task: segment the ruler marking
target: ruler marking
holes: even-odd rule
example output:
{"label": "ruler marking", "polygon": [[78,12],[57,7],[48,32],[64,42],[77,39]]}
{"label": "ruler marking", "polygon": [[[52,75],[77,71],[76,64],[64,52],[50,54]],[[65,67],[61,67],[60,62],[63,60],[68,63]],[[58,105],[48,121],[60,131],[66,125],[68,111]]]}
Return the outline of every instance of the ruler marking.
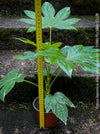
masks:
{"label": "ruler marking", "polygon": [[[41,56],[37,56],[37,60],[38,72],[38,80],[39,86],[38,90],[39,94],[39,107],[40,115],[39,113],[40,121],[40,129],[43,128],[44,128],[44,101],[43,86],[43,57]],[[42,24],[41,20],[42,22],[41,15],[41,0],[35,0],[35,5],[36,19],[36,32],[37,46],[37,52],[42,49]]]}

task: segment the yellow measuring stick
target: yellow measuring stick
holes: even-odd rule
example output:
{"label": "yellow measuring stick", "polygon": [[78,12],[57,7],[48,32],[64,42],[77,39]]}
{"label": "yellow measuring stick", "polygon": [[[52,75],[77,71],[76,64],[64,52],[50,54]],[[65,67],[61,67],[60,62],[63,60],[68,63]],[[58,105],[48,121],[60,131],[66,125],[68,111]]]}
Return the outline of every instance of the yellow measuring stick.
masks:
{"label": "yellow measuring stick", "polygon": [[[42,56],[38,56],[37,59],[38,73],[38,80],[39,88],[38,86],[39,98],[39,110],[40,112],[39,111],[40,123],[40,129],[41,129],[43,128],[44,130],[44,98],[43,83],[43,58]],[[37,47],[37,51],[41,50],[42,48],[42,26],[41,11],[41,0],[35,0],[35,6],[36,20],[36,35]]]}

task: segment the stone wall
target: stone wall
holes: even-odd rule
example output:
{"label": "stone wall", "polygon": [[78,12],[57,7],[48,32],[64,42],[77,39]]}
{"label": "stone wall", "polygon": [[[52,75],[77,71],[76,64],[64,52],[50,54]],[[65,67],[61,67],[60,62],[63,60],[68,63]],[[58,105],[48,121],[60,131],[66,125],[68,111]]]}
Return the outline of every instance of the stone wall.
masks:
{"label": "stone wall", "polygon": [[[53,0],[55,1],[47,0],[42,0],[42,3],[46,1],[51,2],[54,6],[56,9],[56,11],[66,6],[70,6],[71,8],[72,14],[85,15],[90,15],[88,14],[94,15],[96,12],[100,12],[100,1],[98,0],[90,0],[92,1],[88,0]],[[5,0],[0,0],[0,16],[4,16],[2,15],[8,16],[12,16],[23,15],[23,10],[27,9],[27,10],[31,9],[29,10],[34,10],[34,0],[7,0],[9,1]]]}

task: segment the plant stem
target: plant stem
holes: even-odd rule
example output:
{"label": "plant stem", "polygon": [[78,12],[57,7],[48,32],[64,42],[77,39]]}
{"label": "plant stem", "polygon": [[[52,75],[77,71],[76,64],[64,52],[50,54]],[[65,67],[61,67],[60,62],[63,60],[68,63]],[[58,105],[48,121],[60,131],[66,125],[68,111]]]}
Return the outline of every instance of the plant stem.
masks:
{"label": "plant stem", "polygon": [[38,85],[30,81],[26,80],[23,81],[33,85],[38,87]]}
{"label": "plant stem", "polygon": [[[47,69],[47,67],[45,62],[44,61],[47,73],[47,79],[45,81],[46,86],[45,89],[45,96],[49,94],[50,90],[50,86],[51,76],[50,77],[51,64],[49,62],[48,67]],[[50,44],[51,46],[51,41],[52,31],[52,27],[50,25]]]}
{"label": "plant stem", "polygon": [[52,31],[52,27],[50,25],[50,44],[51,46],[51,41]]}
{"label": "plant stem", "polygon": [[62,70],[60,68],[60,70],[52,81],[50,85],[50,89],[56,79],[58,77]]}
{"label": "plant stem", "polygon": [[47,82],[45,76],[43,76],[45,83],[46,85]]}
{"label": "plant stem", "polygon": [[53,73],[51,76],[51,80],[52,78],[56,72],[61,68],[59,66]]}
{"label": "plant stem", "polygon": [[48,71],[47,66],[45,60],[44,63],[45,66],[47,72],[47,69]]}

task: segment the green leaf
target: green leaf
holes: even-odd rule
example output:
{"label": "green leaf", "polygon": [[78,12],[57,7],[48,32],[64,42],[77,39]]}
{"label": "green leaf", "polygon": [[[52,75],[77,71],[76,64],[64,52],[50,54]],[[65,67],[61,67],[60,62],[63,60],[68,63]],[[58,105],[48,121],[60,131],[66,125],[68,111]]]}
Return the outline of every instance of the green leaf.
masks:
{"label": "green leaf", "polygon": [[58,29],[62,29],[71,30],[76,30],[78,29],[73,26],[63,25],[60,23],[60,24],[55,25],[57,26],[53,26]]}
{"label": "green leaf", "polygon": [[68,51],[67,58],[73,58],[71,57],[75,58],[78,57],[78,59],[81,54],[80,52],[83,48],[83,45],[76,45],[74,46],[69,48]]}
{"label": "green leaf", "polygon": [[17,81],[19,84],[19,82],[23,82],[24,80],[24,76],[25,78],[24,74],[22,74],[18,75],[19,70],[17,69],[16,69],[14,70],[10,72],[9,72],[7,76],[0,80],[0,89],[1,87],[0,94],[0,98],[3,102],[5,97],[5,96],[11,91]]}
{"label": "green leaf", "polygon": [[48,63],[51,63],[49,59],[45,57],[44,56],[44,61]]}
{"label": "green leaf", "polygon": [[42,49],[46,49],[50,47],[50,42],[45,42],[47,43],[42,43]]}
{"label": "green leaf", "polygon": [[61,22],[61,24],[66,26],[73,25],[81,20],[77,18],[70,18],[72,19],[68,19],[66,20]]}
{"label": "green leaf", "polygon": [[[72,106],[70,107],[74,107],[74,105],[66,96],[65,97],[62,93],[58,92],[53,95],[50,94],[45,97],[45,106],[46,112],[49,112],[51,109],[53,113],[61,120],[66,124],[67,119],[68,115],[68,110],[66,104]],[[65,98],[62,98],[63,97]]]}
{"label": "green leaf", "polygon": [[27,31],[27,33],[36,31],[36,27],[30,27]]}
{"label": "green leaf", "polygon": [[94,46],[84,46],[84,51],[88,51],[89,53],[89,51],[94,52],[100,52],[100,49],[96,49],[96,47],[94,50]]}
{"label": "green leaf", "polygon": [[36,43],[28,39],[22,38],[14,38],[28,44],[30,44],[34,46],[38,46],[35,44]]}
{"label": "green leaf", "polygon": [[24,10],[24,13],[29,17],[33,19],[35,19],[35,12],[28,10]]}
{"label": "green leaf", "polygon": [[[68,7],[66,7],[62,9],[55,15],[55,10],[52,4],[48,2],[44,2],[42,6],[42,15],[43,13],[42,20],[42,29],[46,28],[50,27],[48,28],[53,27],[59,29],[75,30],[78,30],[73,26],[72,25],[76,23],[81,19],[74,18],[68,19],[67,18],[69,17],[70,13],[70,8]],[[32,19],[28,19],[24,18],[20,19],[20,21],[33,25],[35,25],[35,13],[32,11],[26,10],[24,11],[27,16],[31,18]],[[32,32],[36,31],[36,28],[34,27],[30,27],[32,28],[29,28],[27,32]]]}
{"label": "green leaf", "polygon": [[[61,49],[57,48],[50,47],[44,50],[38,52],[38,55],[46,56],[45,59],[45,61],[52,64],[56,64],[56,62],[63,71],[70,77],[71,77],[72,73],[72,71],[76,69],[76,65],[73,63],[77,63],[80,64],[80,65],[84,71],[91,73],[96,73],[96,69],[97,67],[100,68],[100,63],[97,64],[97,57],[99,60],[100,56],[100,53],[97,53],[95,49],[93,47],[89,48],[91,47],[85,47],[84,49],[83,45],[76,45],[74,46],[66,46]],[[91,51],[88,50],[90,49]],[[99,72],[100,74],[100,71]]]}
{"label": "green leaf", "polygon": [[14,87],[15,83],[14,81],[10,81],[9,83],[5,84],[5,85],[0,91],[0,98],[3,102],[5,97],[8,93],[9,93],[12,88]]}
{"label": "green leaf", "polygon": [[74,18],[66,20],[63,19],[66,19],[70,14],[70,8],[68,7],[66,7],[60,10],[56,15],[57,16],[53,16],[55,15],[55,11],[53,6],[48,2],[45,2],[42,6],[42,12],[44,16],[42,19],[42,26],[44,26],[44,28],[49,27],[54,27],[60,29],[70,29],[68,30],[72,29],[73,30],[78,30],[74,27],[70,25],[72,25],[79,21],[81,19]]}
{"label": "green leaf", "polygon": [[51,6],[53,5],[48,2],[44,2],[42,6],[42,12],[44,16],[48,18],[53,17],[54,17],[55,13],[55,10],[53,6]]}
{"label": "green leaf", "polygon": [[57,60],[57,62],[61,69],[62,69],[70,78],[72,74],[72,70],[75,70],[76,68],[76,66],[72,63],[74,62],[68,61],[64,58]]}
{"label": "green leaf", "polygon": [[[100,65],[99,60],[97,64],[97,59],[99,59],[100,55],[99,50],[94,49],[94,48],[93,46],[89,46],[83,47],[83,45],[74,45],[76,46],[68,47],[70,46],[66,47],[68,46],[62,48],[61,50],[64,54],[66,56],[66,60],[68,63],[69,65],[69,62],[74,63],[79,63],[79,64],[82,68],[83,70],[89,73],[96,73],[97,71],[96,71],[98,67],[98,72],[99,74],[100,72]],[[70,66],[69,69],[71,68]],[[61,64],[63,64],[62,62]]]}
{"label": "green leaf", "polygon": [[70,7],[66,7],[62,9],[56,14],[55,18],[57,19],[61,18],[59,19],[67,19],[65,18],[69,17],[70,13]]}
{"label": "green leaf", "polygon": [[36,59],[37,57],[37,53],[32,52],[30,51],[26,51],[28,52],[24,52],[24,56],[18,56],[14,57],[14,59],[25,60],[31,60],[31,61]]}
{"label": "green leaf", "polygon": [[68,48],[69,50],[71,46],[66,46],[62,48],[61,49],[61,50],[65,56],[68,55]]}
{"label": "green leaf", "polygon": [[16,82],[19,83],[24,81],[24,79],[25,75],[23,74],[19,74],[18,79],[16,79]]}
{"label": "green leaf", "polygon": [[53,44],[49,47],[55,48],[59,48],[62,44],[61,42],[58,42]]}
{"label": "green leaf", "polygon": [[67,98],[64,94],[60,92],[56,92],[54,96],[55,96],[58,102],[64,105],[65,104],[71,107],[75,107],[75,105],[68,99],[70,98]]}
{"label": "green leaf", "polygon": [[68,61],[67,59],[59,48],[49,48],[45,50],[43,50],[38,52],[37,55],[47,56],[46,57],[48,58],[48,62],[50,62],[52,64],[56,64],[57,63],[62,70],[70,77],[71,77],[72,71],[72,70],[76,69],[76,67],[73,63],[72,61]]}
{"label": "green leaf", "polygon": [[89,73],[100,73],[100,66],[97,71],[97,67],[95,66],[84,63],[80,63],[80,65],[84,71],[88,72]]}
{"label": "green leaf", "polygon": [[19,21],[33,25],[35,25],[35,20],[31,19],[27,19],[24,18],[20,19],[19,20]]}
{"label": "green leaf", "polygon": [[49,94],[45,97],[44,104],[45,102],[45,107],[47,114],[52,108],[53,96],[50,94]]}
{"label": "green leaf", "polygon": [[56,64],[57,63],[62,70],[70,77],[71,77],[72,71],[73,70],[77,69],[76,68],[76,67],[73,63],[72,61],[67,60],[67,59],[63,54],[60,49],[56,48],[48,48],[48,49],[40,51],[36,54],[40,55],[45,56],[47,57],[49,62],[52,64]]}
{"label": "green leaf", "polygon": [[47,50],[42,50],[37,53],[37,55],[47,56],[51,63],[53,64],[57,63],[57,59],[58,59],[62,57],[64,57],[64,56],[60,50],[61,49],[55,48],[51,48],[53,47],[46,49]]}
{"label": "green leaf", "polygon": [[[54,110],[53,108],[53,113],[62,121],[63,121],[65,125],[67,124],[68,112],[68,110],[66,106],[64,105],[59,104],[61,103],[56,103],[56,105],[54,104],[53,106]],[[54,109],[54,107],[55,107],[55,108]]]}
{"label": "green leaf", "polygon": [[58,48],[63,44],[61,42],[55,43],[51,45],[50,46],[50,42],[45,42],[47,43],[43,43],[42,46],[43,49],[52,48]]}

